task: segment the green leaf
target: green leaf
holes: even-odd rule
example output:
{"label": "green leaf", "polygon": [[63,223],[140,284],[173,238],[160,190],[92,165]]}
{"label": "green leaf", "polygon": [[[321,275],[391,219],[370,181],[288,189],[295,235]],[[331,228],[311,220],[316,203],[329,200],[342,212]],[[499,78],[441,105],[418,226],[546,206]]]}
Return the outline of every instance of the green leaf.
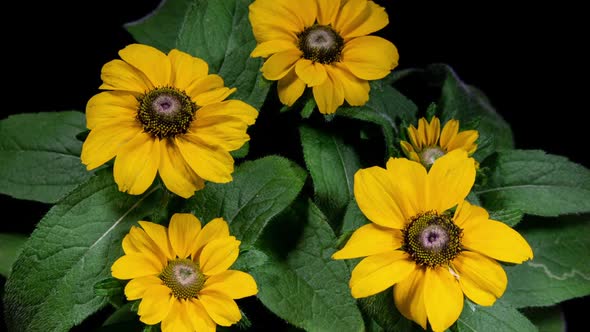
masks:
{"label": "green leaf", "polygon": [[517,224],[522,220],[524,216],[524,212],[519,209],[503,209],[501,210],[488,210],[490,219],[500,221],[512,227],[513,227]]}
{"label": "green leaf", "polygon": [[6,284],[5,299],[7,324],[11,331],[67,331],[104,306],[107,302],[106,298],[96,296],[94,289],[95,283],[109,277],[111,264],[122,254],[121,241],[132,225],[158,207],[161,190],[157,187],[152,188],[142,196],[132,196],[119,192],[110,171],[105,169],[79,187],[49,211],[39,223],[31,235],[18,259],[13,266],[13,270]]}
{"label": "green leaf", "polygon": [[248,17],[250,0],[223,0],[211,1],[199,0],[190,5],[182,23],[177,42],[177,48],[201,58],[208,62],[211,71],[220,75],[228,87],[236,87],[237,91],[231,95],[232,99],[242,100],[259,109],[264,102],[270,87],[271,83],[263,78],[260,69],[263,62],[262,58],[251,58],[250,53],[255,48],[256,44]]}
{"label": "green leaf", "polygon": [[328,218],[333,226],[341,220],[347,205],[354,196],[353,189],[354,174],[360,167],[360,159],[352,147],[330,132],[320,130],[307,126],[300,126],[300,133],[304,159],[313,181],[316,203]]}
{"label": "green leaf", "polygon": [[253,161],[247,161],[237,167],[233,175],[233,181],[225,184],[208,183],[204,189],[198,192],[188,200],[185,208],[205,222],[218,217],[223,217],[230,225],[231,234],[235,236],[242,241],[243,245],[253,244],[257,239],[270,219],[277,215],[293,201],[302,188],[307,176],[306,172],[296,164],[285,158],[274,156],[269,156]]}
{"label": "green leaf", "polygon": [[81,162],[79,157],[81,152],[82,142],[76,139],[76,135],[85,130],[85,117],[83,113],[75,111],[63,111],[12,115],[0,121],[0,193],[9,195],[19,199],[32,200],[47,203],[55,203],[80,184],[84,182],[92,175]]}
{"label": "green leaf", "polygon": [[566,332],[566,325],[563,313],[559,306],[553,306],[551,307],[527,308],[522,309],[523,314],[539,329],[539,332]]}
{"label": "green leaf", "polygon": [[400,130],[406,130],[400,127],[401,123],[414,123],[418,107],[413,102],[382,80],[370,81],[370,89],[369,100],[364,106],[356,107],[340,107],[335,116],[343,116],[379,125],[383,132],[388,155],[391,156],[399,156],[399,140]]}
{"label": "green leaf", "polygon": [[354,231],[360,227],[371,222],[362,212],[358,206],[355,200],[351,200],[348,205],[344,216],[341,234],[349,233]]}
{"label": "green leaf", "polygon": [[[306,213],[283,214],[272,222],[282,228],[282,224],[289,223],[298,227],[301,231],[295,239],[295,246],[283,257],[271,257],[268,263],[251,271],[259,286],[258,297],[267,308],[290,323],[307,331],[364,331],[362,317],[348,286],[350,273],[344,261],[334,260],[330,257],[335,252],[334,244],[336,240],[333,232],[322,213],[313,203],[309,203]],[[278,240],[275,233],[264,234],[272,240]],[[290,240],[284,238],[279,238],[281,242]]]}
{"label": "green leaf", "polygon": [[528,214],[543,216],[556,216],[564,214],[585,213],[590,212],[590,170],[580,165],[576,164],[561,156],[548,154],[539,150],[508,150],[499,152],[484,163],[491,169],[485,187],[478,188],[474,191],[488,210],[518,209]]}
{"label": "green leaf", "polygon": [[478,332],[482,331],[523,332],[534,332],[538,330],[528,319],[517,310],[508,306],[501,301],[497,301],[493,306],[487,307],[475,305],[466,300],[463,310],[453,330],[456,332]]}
{"label": "green leaf", "polygon": [[358,300],[359,305],[365,314],[372,319],[386,332],[393,332],[402,331],[407,332],[414,331],[418,332],[423,330],[419,325],[401,315],[395,306],[393,296],[393,290],[391,286],[389,288],[375,295],[364,298]]}
{"label": "green leaf", "polygon": [[534,220],[526,224],[536,226],[519,230],[532,248],[534,255],[534,259],[519,265],[505,267],[508,277],[508,286],[503,298],[507,302],[518,308],[524,307],[547,306],[561,302],[568,299],[590,295],[590,232],[589,214],[579,217],[565,217],[559,218],[562,222]]}
{"label": "green leaf", "polygon": [[151,13],[136,21],[127,23],[124,26],[136,41],[143,44],[151,45],[167,53],[176,46],[178,35],[186,13],[190,5],[195,0],[162,0],[157,8]]}
{"label": "green leaf", "polygon": [[25,242],[28,238],[28,236],[22,234],[12,233],[0,233],[0,275],[7,277],[10,273],[13,264],[22,250]]}

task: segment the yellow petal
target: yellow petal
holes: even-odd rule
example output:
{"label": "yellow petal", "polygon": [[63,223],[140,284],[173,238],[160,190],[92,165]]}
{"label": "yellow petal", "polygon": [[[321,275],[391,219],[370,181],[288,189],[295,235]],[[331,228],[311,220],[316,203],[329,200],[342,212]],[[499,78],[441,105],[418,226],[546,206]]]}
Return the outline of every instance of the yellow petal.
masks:
{"label": "yellow petal", "polygon": [[328,72],[328,78],[321,84],[313,87],[313,95],[318,107],[318,110],[323,114],[331,114],[335,112],[339,106],[343,104],[344,100],[344,90],[342,86],[342,83],[338,81],[334,75]]}
{"label": "yellow petal", "polygon": [[475,142],[478,138],[478,131],[474,130],[469,130],[460,132],[448,143],[447,148],[450,151],[456,149],[463,149],[468,152],[474,152],[474,148],[473,146]]}
{"label": "yellow petal", "polygon": [[418,134],[418,140],[424,143],[423,144],[423,145],[428,146],[428,135],[427,130],[428,126],[427,122],[425,118],[424,118],[419,119],[419,120],[417,132]]}
{"label": "yellow petal", "polygon": [[416,269],[416,264],[405,252],[396,250],[367,257],[364,259],[353,269],[350,281],[351,294],[355,298],[362,298],[376,294],[405,279]]}
{"label": "yellow petal", "polygon": [[154,181],[160,161],[160,145],[159,140],[146,133],[140,133],[118,150],[114,165],[114,178],[120,191],[135,195],[142,194]]}
{"label": "yellow petal", "polygon": [[189,213],[175,213],[171,218],[169,225],[168,232],[170,243],[177,257],[182,259],[186,258],[195,251],[196,239],[201,229],[201,223],[195,216]]}
{"label": "yellow petal", "polygon": [[458,282],[447,268],[439,267],[437,268],[427,268],[425,275],[424,286],[426,290],[424,297],[427,316],[431,326],[434,332],[444,331],[452,325],[459,317],[463,308],[464,299],[462,291]]}
{"label": "yellow petal", "polygon": [[427,145],[432,146],[433,146],[437,145],[439,137],[440,137],[440,121],[437,117],[433,117],[428,126],[427,131]]}
{"label": "yellow petal", "polygon": [[113,122],[106,122],[92,129],[83,144],[81,154],[81,162],[86,165],[88,170],[94,169],[102,165],[113,158],[119,153],[120,149],[135,137],[142,134],[142,129],[137,120],[130,119],[125,121],[117,120]]}
{"label": "yellow petal", "polygon": [[298,49],[294,49],[277,53],[268,58],[262,66],[261,70],[265,78],[269,80],[278,80],[284,77],[291,69],[295,64],[302,56],[302,52]]}
{"label": "yellow petal", "polygon": [[218,103],[226,99],[230,95],[238,89],[232,88],[223,87],[220,88],[201,93],[193,97],[193,101],[200,106],[205,106],[211,104]]}
{"label": "yellow petal", "polygon": [[211,146],[200,140],[200,138],[193,135],[185,135],[175,137],[175,142],[179,149],[184,159],[190,166],[194,170],[197,175],[205,180],[218,183],[226,183],[231,181],[234,168],[234,160],[227,150],[217,146]]}
{"label": "yellow petal", "polygon": [[241,319],[241,314],[237,305],[234,300],[222,294],[215,292],[205,292],[201,291],[198,296],[198,298],[209,315],[216,324],[223,326],[229,326],[237,322]]}
{"label": "yellow petal", "polygon": [[120,121],[124,122],[137,121],[136,118],[138,106],[138,101],[132,94],[122,91],[106,91],[95,95],[89,100],[86,106],[86,123],[88,128],[92,129],[104,123],[116,123]]}
{"label": "yellow petal", "polygon": [[414,157],[417,157],[417,154],[412,145],[406,141],[402,141],[404,140],[400,141],[400,145],[404,154],[405,154],[408,159],[418,162],[420,162],[419,157],[418,159],[414,159]]}
{"label": "yellow petal", "polygon": [[144,297],[144,294],[153,286],[163,285],[163,281],[158,277],[154,275],[151,275],[132,279],[128,282],[124,290],[127,300],[130,301],[136,300]]}
{"label": "yellow petal", "polygon": [[322,84],[327,78],[327,75],[325,67],[322,63],[317,62],[313,62],[307,59],[301,59],[295,63],[295,71],[300,79],[301,79],[310,87]]}
{"label": "yellow petal", "polygon": [[144,255],[153,256],[154,259],[160,262],[162,268],[167,264],[168,258],[164,252],[160,248],[142,228],[136,226],[132,226],[129,233],[126,237],[133,246],[137,248],[137,252]]}
{"label": "yellow petal", "polygon": [[139,254],[127,254],[117,259],[111,267],[111,273],[114,278],[125,280],[147,276],[154,275],[159,275],[162,271],[163,267],[159,261],[150,258],[150,256]]}
{"label": "yellow petal", "polygon": [[258,112],[255,108],[244,102],[239,100],[227,100],[227,101],[205,106],[196,111],[196,119],[192,126],[198,131],[202,124],[198,121],[210,121],[204,123],[207,124],[214,121],[212,120],[218,120],[220,116],[228,116],[240,121],[248,125],[253,125],[258,115]]}
{"label": "yellow petal", "polygon": [[401,231],[383,227],[371,223],[358,228],[352,235],[343,248],[332,255],[332,259],[346,259],[362,257],[393,251],[400,248],[403,240]]}
{"label": "yellow petal", "polygon": [[461,287],[466,296],[474,302],[480,305],[487,306],[493,305],[496,300],[503,295],[507,285],[507,276],[501,265],[494,260],[477,253],[468,251],[464,251],[451,262],[456,273]]}
{"label": "yellow petal", "polygon": [[340,8],[340,0],[317,0],[317,18],[318,24],[323,25],[335,24],[336,16]]}
{"label": "yellow petal", "polygon": [[356,37],[368,35],[383,28],[389,23],[388,16],[384,8],[376,4],[372,1],[360,0],[350,0],[343,5],[335,24],[336,29],[340,32],[342,37],[346,40]]}
{"label": "yellow petal", "polygon": [[192,97],[193,102],[195,97],[206,92],[219,89],[224,87],[224,81],[219,75],[211,74],[204,77],[194,80],[185,90],[188,95]]}
{"label": "yellow petal", "polygon": [[187,53],[174,49],[169,52],[168,56],[172,67],[172,85],[181,90],[186,90],[194,81],[207,76],[208,72],[208,64],[202,59],[194,57]]}
{"label": "yellow petal", "polygon": [[424,329],[426,329],[427,320],[426,309],[424,300],[426,290],[424,284],[424,277],[426,268],[418,268],[405,279],[395,284],[393,289],[395,305],[401,314],[405,317],[417,323]]}
{"label": "yellow petal", "polygon": [[449,209],[462,202],[469,193],[474,183],[476,173],[474,159],[468,157],[466,152],[462,150],[454,150],[441,157],[436,160],[430,169],[428,175],[428,190],[430,197],[429,207],[434,210],[440,213]]}
{"label": "yellow petal", "polygon": [[340,63],[335,63],[330,67],[330,71],[337,81],[341,82],[343,89],[345,100],[352,106],[363,106],[369,99],[370,84],[365,80],[360,79],[353,75],[345,66]]}
{"label": "yellow petal", "polygon": [[217,326],[206,311],[201,302],[198,299],[194,298],[185,302],[188,315],[194,330],[200,332],[215,332]]}
{"label": "yellow petal", "polygon": [[533,258],[533,253],[531,248],[525,239],[517,232],[504,223],[492,220],[488,220],[483,222],[471,222],[464,225],[462,243],[465,248],[478,252],[490,257],[501,261],[520,264],[522,262]]}
{"label": "yellow petal", "polygon": [[458,206],[455,212],[454,223],[458,226],[463,229],[468,228],[468,223],[478,223],[485,222],[489,219],[489,215],[487,211],[480,207],[475,205],[471,205],[468,201],[462,201]]}
{"label": "yellow petal", "polygon": [[394,195],[391,191],[391,185],[389,182],[389,176],[386,170],[380,167],[375,166],[369,168],[358,170],[354,176],[354,195],[360,209],[367,218],[373,222],[381,226],[390,228],[401,229],[405,227],[406,220],[400,207],[394,199]]}
{"label": "yellow petal", "polygon": [[171,69],[171,64],[169,58],[164,53],[153,47],[141,44],[132,44],[119,51],[119,56],[125,61],[146,75],[146,77],[150,80],[154,87],[161,87],[170,85]]}
{"label": "yellow petal", "polygon": [[106,63],[101,70],[101,78],[103,83],[98,89],[106,90],[129,91],[137,94],[141,94],[153,89],[153,85],[145,75],[138,70],[122,60],[117,59]]}
{"label": "yellow petal", "polygon": [[152,222],[146,221],[139,221],[140,226],[143,228],[146,233],[158,247],[163,254],[169,259],[177,258],[176,257],[170,244],[168,237],[168,233],[166,227]]}
{"label": "yellow petal", "polygon": [[389,176],[389,181],[386,182],[393,199],[401,210],[405,223],[413,217],[428,210],[430,198],[427,191],[427,174],[425,168],[420,164],[404,158],[390,158],[386,164],[387,170],[386,174]]}
{"label": "yellow petal", "polygon": [[444,126],[441,133],[440,142],[440,146],[444,148],[446,151],[450,151],[448,147],[449,142],[457,135],[459,128],[459,122],[460,121],[452,119],[454,120],[449,120]]}
{"label": "yellow petal", "polygon": [[292,69],[282,78],[278,81],[277,87],[279,98],[282,103],[288,106],[292,106],[295,102],[303,93],[305,91],[306,85],[297,75],[294,69]]}
{"label": "yellow petal", "polygon": [[380,37],[372,36],[364,36],[353,39],[345,44],[342,53],[342,62],[353,74],[359,78],[367,80],[373,80],[380,79],[389,74],[391,70],[397,66],[399,57],[396,47],[389,41]]}
{"label": "yellow petal", "polygon": [[218,292],[227,296],[233,299],[239,299],[257,294],[258,292],[256,283],[253,277],[249,274],[241,271],[233,270],[227,270],[220,273],[208,277],[203,287],[202,291],[207,292]]}
{"label": "yellow petal", "polygon": [[207,276],[211,276],[222,272],[226,270],[234,263],[238,256],[240,241],[236,240],[234,236],[222,238],[213,240],[204,246],[199,257],[199,263],[202,273]]}
{"label": "yellow petal", "polygon": [[229,237],[229,228],[227,222],[222,218],[215,218],[207,223],[202,229],[199,233],[197,239],[196,238],[195,250],[192,257],[195,257],[199,254],[201,249],[207,244],[212,241],[220,238],[224,238]]}
{"label": "yellow petal", "polygon": [[279,40],[275,39],[275,40],[266,41],[257,45],[250,55],[252,57],[267,57],[273,54],[281,52],[290,50],[297,49],[297,45],[293,41],[287,40],[282,40],[284,39]]}
{"label": "yellow petal", "polygon": [[129,254],[134,253],[138,254],[141,253],[140,249],[134,244],[129,233],[128,235],[125,235],[122,241],[122,247],[125,254]]}
{"label": "yellow petal", "polygon": [[412,125],[411,124],[407,131],[411,144],[418,150],[422,150],[424,143],[423,141],[419,139],[418,134],[418,130]]}
{"label": "yellow petal", "polygon": [[169,314],[176,299],[172,294],[170,289],[166,286],[162,285],[163,286],[154,286],[145,292],[144,296],[138,307],[138,313],[140,316],[140,321],[144,322],[145,324],[152,325],[159,323]]}
{"label": "yellow petal", "polygon": [[[256,38],[259,42],[264,42],[269,40],[280,39],[284,40],[297,33],[303,31],[304,28],[313,24],[316,16],[316,9],[313,0],[288,1],[282,0],[261,0],[253,2],[249,7],[249,16]],[[282,34],[280,35],[276,34],[279,30]]]}
{"label": "yellow petal", "polygon": [[193,326],[189,317],[187,310],[186,304],[187,300],[175,300],[168,314],[162,321],[161,326],[161,332],[194,332]]}
{"label": "yellow petal", "polygon": [[196,174],[184,159],[175,143],[172,139],[162,139],[160,142],[160,151],[161,153],[158,171],[163,182],[167,189],[179,196],[184,198],[188,198],[194,195],[195,191],[200,190],[204,187],[204,180]]}

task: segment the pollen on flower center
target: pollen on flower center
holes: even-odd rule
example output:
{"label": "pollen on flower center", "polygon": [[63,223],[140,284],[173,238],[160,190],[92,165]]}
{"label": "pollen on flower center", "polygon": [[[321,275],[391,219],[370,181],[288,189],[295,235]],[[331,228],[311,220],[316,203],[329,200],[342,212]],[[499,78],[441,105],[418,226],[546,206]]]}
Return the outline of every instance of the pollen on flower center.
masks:
{"label": "pollen on flower center", "polygon": [[316,24],[307,28],[302,32],[298,34],[298,47],[303,53],[303,57],[314,62],[319,62],[323,64],[329,64],[335,62],[340,61],[342,50],[344,46],[344,40],[340,35],[329,26]]}
{"label": "pollen on flower center", "polygon": [[171,289],[174,296],[180,299],[187,299],[195,297],[202,288],[206,278],[201,272],[198,264],[189,259],[177,259],[168,262],[168,264],[159,277],[164,283],[167,286]]}
{"label": "pollen on flower center", "polygon": [[425,213],[415,216],[403,231],[404,238],[402,248],[405,251],[415,260],[417,264],[432,267],[446,264],[456,257],[461,251],[461,237],[462,231],[453,221],[451,215],[447,214],[440,214],[430,211]]}
{"label": "pollen on flower center", "polygon": [[427,147],[423,150],[419,153],[420,161],[426,168],[428,168],[434,164],[435,160],[445,155],[445,153],[440,147],[436,146],[431,146],[433,147]]}
{"label": "pollen on flower center", "polygon": [[139,106],[137,118],[142,125],[145,131],[159,138],[167,138],[186,133],[193,119],[197,106],[186,93],[172,87],[160,87],[145,93],[138,98]]}

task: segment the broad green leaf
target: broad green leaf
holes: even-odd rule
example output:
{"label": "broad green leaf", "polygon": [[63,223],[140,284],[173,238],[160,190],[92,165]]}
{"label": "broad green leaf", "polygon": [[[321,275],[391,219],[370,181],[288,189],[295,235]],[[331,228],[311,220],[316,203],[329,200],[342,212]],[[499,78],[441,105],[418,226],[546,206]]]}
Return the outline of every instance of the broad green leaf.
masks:
{"label": "broad green leaf", "polygon": [[508,278],[508,284],[507,289],[503,297],[507,303],[519,308],[523,307],[546,306],[555,304],[568,299],[590,295],[590,236],[590,228],[589,215],[579,217],[569,217],[567,221],[558,222],[554,221],[545,222],[536,220],[527,224],[534,224],[534,228],[523,229],[519,230],[533,249],[534,259],[519,265],[506,267]]}
{"label": "broad green leaf", "polygon": [[522,220],[524,216],[524,212],[519,209],[503,209],[501,210],[488,210],[490,219],[500,221],[512,227],[513,227],[517,224]]}
{"label": "broad green leaf", "polygon": [[348,205],[344,217],[342,227],[341,234],[346,234],[354,231],[360,227],[366,224],[370,223],[370,220],[363,214],[355,200],[351,200]]}
{"label": "broad green leaf", "polygon": [[391,287],[383,291],[370,297],[364,298],[358,300],[360,307],[366,315],[372,319],[386,332],[397,332],[401,331],[408,332],[414,331],[415,332],[423,331],[423,329],[418,325],[402,316],[395,306],[393,296],[393,289]]}
{"label": "broad green leaf", "polygon": [[271,256],[268,263],[251,271],[259,286],[258,297],[267,308],[290,323],[307,331],[320,331],[324,332],[337,331],[364,331],[363,320],[355,301],[350,294],[348,283],[351,274],[344,261],[334,260],[330,257],[335,251],[334,245],[336,238],[325,217],[317,207],[310,202],[306,210],[282,215],[274,220],[274,224],[282,228],[282,224],[289,223],[298,228],[300,232],[290,232],[278,238],[274,232],[269,232],[264,235],[272,240],[281,242],[294,240],[294,247],[284,256]]}
{"label": "broad green leaf", "polygon": [[0,121],[0,192],[14,197],[18,199],[31,200],[47,203],[55,203],[80,184],[84,182],[92,175],[81,162],[79,157],[81,152],[82,142],[76,139],[76,135],[85,130],[85,117],[83,113],[74,111],[27,113],[13,115]]}
{"label": "broad green leaf", "polygon": [[388,156],[399,156],[399,135],[404,128],[400,128],[400,124],[405,123],[414,123],[418,107],[413,102],[403,95],[397,90],[386,83],[382,80],[370,81],[370,88],[369,100],[364,106],[356,107],[341,107],[336,111],[336,116],[343,116],[372,123],[379,125],[382,129]]}
{"label": "broad green leaf", "polygon": [[277,215],[293,201],[302,188],[307,176],[306,172],[296,164],[284,158],[276,156],[269,156],[253,161],[247,161],[237,167],[233,175],[233,181],[225,184],[208,183],[204,189],[198,192],[188,200],[185,209],[189,210],[205,223],[214,218],[223,217],[230,225],[231,234],[235,236],[242,241],[243,245],[253,244],[271,218]]}
{"label": "broad green leaf", "polygon": [[486,161],[486,166],[490,169],[486,185],[474,191],[487,209],[492,210],[516,209],[528,214],[543,216],[555,216],[564,214],[585,213],[590,212],[590,170],[580,165],[576,164],[561,156],[548,154],[539,150],[505,150],[498,153]]}
{"label": "broad green leaf", "polygon": [[0,233],[0,275],[6,278],[10,273],[13,264],[22,250],[25,242],[29,237],[23,234],[11,233]]}
{"label": "broad green leaf", "polygon": [[514,332],[534,332],[538,330],[528,319],[517,310],[507,305],[501,301],[497,301],[494,305],[489,307],[479,306],[466,301],[462,312],[453,329],[456,332],[474,332],[491,331]]}
{"label": "broad green leaf", "polygon": [[80,186],[57,205],[50,209],[34,230],[15,264],[6,285],[5,299],[7,324],[11,331],[67,331],[104,306],[107,302],[107,298],[95,296],[94,284],[110,276],[110,266],[122,254],[121,241],[132,225],[150,213],[158,204],[161,191],[155,186],[141,196],[131,196],[118,191],[117,186],[113,181],[111,170],[102,170],[86,183]]}
{"label": "broad green leaf", "polygon": [[539,332],[566,332],[566,323],[564,319],[564,315],[560,307],[557,305],[550,307],[526,308],[522,309],[522,313],[538,328]]}
{"label": "broad green leaf", "polygon": [[354,196],[353,189],[354,174],[360,167],[360,160],[353,147],[347,144],[341,139],[327,131],[318,130],[308,126],[301,126],[300,131],[301,140],[305,162],[313,181],[315,197],[315,202],[328,218],[333,226],[341,221],[347,205]]}

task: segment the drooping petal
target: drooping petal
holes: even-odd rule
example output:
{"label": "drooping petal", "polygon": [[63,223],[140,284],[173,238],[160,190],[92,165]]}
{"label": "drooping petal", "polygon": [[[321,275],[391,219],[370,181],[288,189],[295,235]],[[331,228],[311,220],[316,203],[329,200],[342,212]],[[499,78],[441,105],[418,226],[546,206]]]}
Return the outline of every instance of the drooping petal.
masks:
{"label": "drooping petal", "polygon": [[146,221],[139,221],[140,226],[143,228],[146,233],[153,241],[158,247],[161,251],[168,259],[172,259],[176,258],[168,237],[168,233],[166,227],[152,222]]}
{"label": "drooping petal", "polygon": [[437,159],[432,166],[428,174],[428,190],[430,197],[429,208],[441,213],[449,209],[462,202],[469,193],[474,183],[476,171],[473,157],[469,159],[465,150],[454,150]]}
{"label": "drooping petal", "polygon": [[401,314],[405,317],[417,323],[425,330],[427,326],[427,317],[425,303],[425,291],[426,293],[424,278],[426,268],[417,268],[414,272],[409,275],[406,279],[402,280],[395,284],[393,289],[395,305]]}
{"label": "drooping petal", "polygon": [[184,159],[175,143],[172,139],[162,139],[160,142],[160,151],[161,153],[158,171],[163,182],[167,189],[184,198],[188,198],[194,195],[195,191],[200,190],[204,187],[204,180],[197,175]]}
{"label": "drooping petal", "polygon": [[355,298],[362,298],[376,294],[405,279],[416,269],[416,263],[403,251],[396,250],[375,255],[368,256],[364,259],[353,269],[350,281],[351,294]]}
{"label": "drooping petal", "polygon": [[307,59],[301,59],[295,63],[295,71],[300,79],[301,79],[310,87],[322,84],[327,78],[327,75],[325,67],[322,63],[317,62],[313,62]]}
{"label": "drooping petal", "polygon": [[181,51],[174,49],[169,52],[168,56],[172,67],[172,85],[180,90],[185,90],[195,81],[208,75],[208,64],[203,60]]}
{"label": "drooping petal", "polygon": [[202,291],[207,292],[218,292],[227,296],[233,299],[238,299],[254,295],[258,293],[257,285],[253,277],[249,274],[241,271],[233,270],[227,270],[220,273],[208,277],[203,287]]}
{"label": "drooping petal", "polygon": [[153,137],[149,134],[142,132],[135,137],[120,148],[117,154],[114,165],[114,178],[120,191],[134,195],[138,195],[144,193],[146,189],[150,187],[154,180],[157,172],[160,160],[160,144],[158,139]]}
{"label": "drooping petal", "polygon": [[237,322],[241,319],[241,314],[237,305],[234,300],[227,296],[217,292],[207,292],[201,291],[198,296],[198,298],[209,315],[218,325],[225,326],[229,326]]}
{"label": "drooping petal", "polygon": [[167,286],[161,285],[163,286],[154,286],[145,292],[144,296],[138,307],[138,312],[141,321],[149,325],[153,325],[160,322],[169,314],[176,299],[172,294],[171,290]]}
{"label": "drooping petal", "polygon": [[373,80],[380,79],[389,74],[391,70],[397,66],[399,57],[396,47],[389,41],[380,37],[374,36],[364,36],[353,39],[345,44],[342,53],[342,62],[353,74],[359,78],[367,80]]}
{"label": "drooping petal", "polygon": [[459,121],[454,119],[452,119],[447,122],[444,126],[441,133],[440,142],[440,146],[449,151],[448,146],[449,142],[457,135],[459,128]]}
{"label": "drooping petal", "polygon": [[459,282],[463,291],[467,297],[477,304],[485,306],[491,306],[505,291],[507,284],[507,277],[505,272],[501,265],[494,260],[477,253],[468,251],[464,251],[453,260],[452,264],[457,273]]}
{"label": "drooping petal", "polygon": [[127,124],[130,121],[137,121],[136,118],[138,106],[138,101],[132,94],[122,91],[105,91],[91,97],[86,106],[86,124],[89,129],[93,129],[98,126],[104,123],[112,123],[113,125],[120,121]]}
{"label": "drooping petal", "polygon": [[352,106],[363,106],[369,99],[370,84],[365,80],[360,79],[351,73],[345,66],[340,63],[333,63],[330,70],[335,80],[341,82],[345,100]]}
{"label": "drooping petal", "polygon": [[168,315],[162,320],[161,327],[161,332],[193,332],[193,326],[187,310],[186,304],[187,300],[177,300],[173,302],[173,304]]}
{"label": "drooping petal", "polygon": [[139,254],[127,254],[117,259],[111,267],[111,273],[114,278],[125,280],[147,276],[159,275],[162,271],[163,267],[158,261],[150,258],[150,256]]}
{"label": "drooping petal", "polygon": [[171,81],[171,64],[168,56],[157,49],[151,46],[143,44],[131,44],[118,52],[120,57],[125,61],[146,75],[146,77],[150,80],[154,87],[160,87],[170,85]]}
{"label": "drooping petal", "polygon": [[233,236],[213,240],[204,246],[199,257],[199,263],[202,273],[207,276],[211,276],[222,272],[226,270],[234,263],[238,256],[240,241],[236,240]]}
{"label": "drooping petal", "polygon": [[124,292],[126,297],[128,301],[132,301],[138,299],[143,298],[145,293],[149,289],[154,286],[163,285],[163,281],[158,277],[154,275],[150,275],[142,277],[136,278],[129,281],[125,287]]}
{"label": "drooping petal", "polygon": [[284,104],[288,106],[292,106],[295,102],[303,93],[305,91],[306,85],[297,75],[294,68],[293,68],[282,78],[278,82],[277,88],[280,101]]}
{"label": "drooping petal", "polygon": [[425,168],[419,163],[402,158],[390,158],[386,164],[387,170],[386,174],[390,177],[388,182],[389,190],[396,203],[400,208],[406,222],[415,216],[428,210],[430,198],[427,186],[427,174]]}
{"label": "drooping petal", "polygon": [[443,332],[453,324],[459,317],[463,308],[464,299],[462,291],[458,282],[455,278],[446,268],[439,267],[437,268],[427,268],[425,273],[424,284],[425,291],[424,298],[428,320],[434,332]]}
{"label": "drooping petal", "polygon": [[169,225],[168,232],[170,243],[177,257],[181,259],[186,258],[196,250],[196,240],[201,228],[201,223],[195,216],[189,213],[175,213],[171,218]]}
{"label": "drooping petal", "polygon": [[328,74],[327,79],[321,84],[313,87],[313,95],[318,107],[318,110],[323,114],[331,114],[336,112],[337,108],[343,104],[344,100],[344,90],[341,82],[336,79],[329,69],[327,73]]}
{"label": "drooping petal", "polygon": [[127,63],[119,59],[115,59],[106,63],[101,70],[101,80],[103,82],[98,89],[105,90],[127,91],[137,94],[142,94],[154,88],[154,87],[150,80],[141,72]]}
{"label": "drooping petal", "polygon": [[187,312],[190,320],[195,331],[204,332],[214,332],[216,329],[216,325],[207,312],[200,301],[194,298],[187,301],[186,300]]}
{"label": "drooping petal", "polygon": [[195,245],[195,251],[192,253],[194,258],[204,246],[210,242],[217,239],[229,237],[229,228],[227,222],[222,218],[215,218],[207,223],[198,234]]}
{"label": "drooping petal", "polygon": [[99,126],[93,128],[85,140],[82,147],[81,158],[82,163],[86,165],[88,170],[94,169],[102,165],[112,159],[119,153],[120,149],[128,143],[135,137],[142,134],[142,129],[138,122],[134,119],[130,119],[125,121],[119,120],[104,122]]}
{"label": "drooping petal", "polygon": [[234,160],[227,150],[217,146],[211,146],[200,140],[200,138],[193,135],[185,135],[175,137],[175,142],[179,149],[184,159],[190,166],[194,170],[197,175],[205,180],[218,183],[226,183],[231,181],[234,168]]}
{"label": "drooping petal", "polygon": [[317,20],[319,25],[325,25],[334,24],[336,20],[336,17],[340,8],[340,0],[316,0],[317,4]]}
{"label": "drooping petal", "polygon": [[346,40],[356,37],[368,35],[385,27],[389,22],[388,16],[384,8],[376,4],[372,1],[360,0],[348,0],[342,7],[338,15],[335,26],[336,30],[340,32],[341,36]]}
{"label": "drooping petal", "polygon": [[266,41],[257,45],[250,55],[252,57],[267,57],[273,54],[281,52],[290,50],[297,49],[297,45],[293,41],[287,40],[282,40],[275,39],[273,40]]}
{"label": "drooping petal", "polygon": [[269,80],[278,80],[282,78],[294,67],[296,63],[302,56],[302,52],[298,49],[293,49],[277,53],[276,53],[268,58],[264,63],[261,69],[264,77]]}
{"label": "drooping petal", "polygon": [[352,235],[344,247],[332,255],[332,259],[346,259],[362,257],[379,254],[387,252],[391,252],[401,247],[403,238],[401,231],[389,228],[382,227],[378,225],[371,223],[358,228]]}

